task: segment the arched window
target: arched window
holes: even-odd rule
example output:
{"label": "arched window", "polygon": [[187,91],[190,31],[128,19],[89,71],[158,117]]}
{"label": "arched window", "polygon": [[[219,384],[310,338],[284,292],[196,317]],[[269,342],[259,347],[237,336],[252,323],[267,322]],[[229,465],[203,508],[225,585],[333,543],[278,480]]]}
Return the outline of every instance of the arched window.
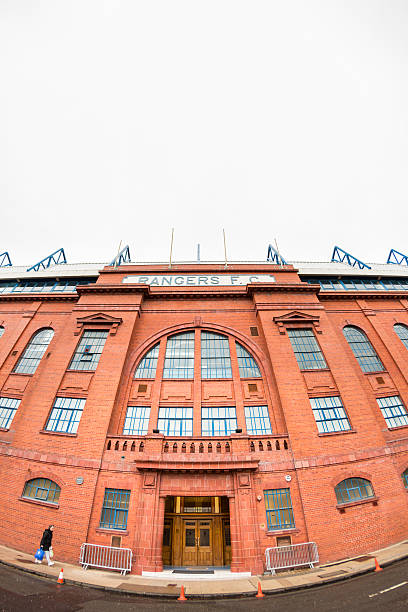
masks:
{"label": "arched window", "polygon": [[134,378],[138,379],[143,378],[154,378],[156,374],[157,363],[158,359],[160,343],[158,343],[147,352],[140,362],[135,372]]}
{"label": "arched window", "polygon": [[57,484],[51,480],[44,478],[35,478],[37,479],[30,480],[26,482],[23,490],[22,497],[41,501],[51,503],[57,504],[58,502],[61,490]]}
{"label": "arched window", "polygon": [[[246,384],[248,392],[244,399],[244,410],[237,411],[233,395],[229,391],[233,382],[241,386],[241,379],[261,378],[262,374],[256,360],[245,346],[226,333],[217,333],[206,329],[196,330],[189,329],[169,336],[164,340],[157,341],[142,355],[133,375],[133,379],[155,379],[149,384],[135,384],[138,389],[136,396],[130,395],[122,430],[124,436],[144,436],[148,431],[157,430],[167,436],[190,436],[194,435],[217,436],[229,436],[239,427],[241,431],[245,426],[249,435],[269,435],[272,431],[269,407],[263,392],[266,385],[260,386],[250,382]],[[194,398],[200,385],[190,385],[193,378],[198,383],[202,383],[200,397],[201,403],[201,417],[193,418],[193,412],[200,409]],[[158,412],[151,410],[149,398],[159,390],[161,382],[165,382],[160,393]],[[181,386],[172,382],[185,381]],[[163,363],[163,369],[157,366]],[[195,364],[195,358],[200,364]]]}
{"label": "arched window", "polygon": [[261,377],[261,373],[255,360],[242,345],[236,342],[237,355],[240,375],[241,378]]}
{"label": "arched window", "polygon": [[6,329],[2,326],[0,326],[0,337],[2,336],[5,330]]}
{"label": "arched window", "polygon": [[367,337],[365,333],[359,329],[351,326],[345,326],[343,330],[344,335],[352,350],[363,372],[371,372],[384,371],[384,367]]}
{"label": "arched window", "polygon": [[407,488],[408,490],[408,468],[402,473],[402,477],[405,488]]}
{"label": "arched window", "polygon": [[33,374],[37,368],[54,334],[53,328],[46,328],[36,333],[30,341],[13,371],[16,373],[27,374]]}
{"label": "arched window", "polygon": [[374,491],[371,482],[362,478],[349,478],[341,482],[335,487],[335,491],[338,503],[341,504],[348,503],[368,498],[374,497]]}
{"label": "arched window", "polygon": [[394,327],[395,332],[403,343],[406,349],[408,349],[408,328],[406,325],[400,324],[395,324]]}

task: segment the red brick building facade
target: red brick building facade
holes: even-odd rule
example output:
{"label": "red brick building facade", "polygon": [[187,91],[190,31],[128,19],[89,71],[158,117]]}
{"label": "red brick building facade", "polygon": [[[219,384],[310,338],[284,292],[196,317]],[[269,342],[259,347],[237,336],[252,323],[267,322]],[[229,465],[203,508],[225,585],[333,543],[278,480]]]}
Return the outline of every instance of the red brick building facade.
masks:
{"label": "red brick building facade", "polygon": [[128,264],[100,269],[57,266],[37,274],[8,269],[0,287],[0,449],[1,499],[0,543],[28,552],[36,549],[44,527],[55,524],[54,546],[58,560],[77,561],[82,542],[129,547],[134,553],[133,572],[160,571],[164,565],[230,566],[232,571],[263,572],[266,548],[286,543],[317,542],[321,563],[364,553],[406,539],[408,527],[407,469],[408,465],[408,353],[404,330],[408,328],[408,267],[387,265],[364,274],[342,264],[326,264],[324,269],[269,264],[196,264],[172,266]]}

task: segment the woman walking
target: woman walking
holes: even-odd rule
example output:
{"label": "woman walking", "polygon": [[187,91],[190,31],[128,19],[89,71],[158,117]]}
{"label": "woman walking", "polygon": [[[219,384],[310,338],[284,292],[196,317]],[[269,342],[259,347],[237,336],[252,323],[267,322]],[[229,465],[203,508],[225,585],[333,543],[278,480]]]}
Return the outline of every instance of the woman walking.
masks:
{"label": "woman walking", "polygon": [[[51,559],[50,554],[50,549],[52,549],[52,539],[53,535],[54,525],[50,525],[47,529],[44,530],[42,538],[40,544],[40,548],[44,551],[45,555],[47,561],[49,566],[55,565]],[[41,561],[36,560],[37,563],[41,563]]]}

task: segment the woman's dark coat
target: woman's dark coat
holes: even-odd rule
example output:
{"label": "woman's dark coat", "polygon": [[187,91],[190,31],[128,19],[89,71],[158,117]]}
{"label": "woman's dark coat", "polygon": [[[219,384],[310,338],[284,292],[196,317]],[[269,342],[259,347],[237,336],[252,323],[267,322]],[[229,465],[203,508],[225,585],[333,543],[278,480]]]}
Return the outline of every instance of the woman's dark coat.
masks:
{"label": "woman's dark coat", "polygon": [[50,549],[52,541],[53,532],[49,529],[45,529],[40,543],[40,547],[42,547],[44,551],[48,551]]}

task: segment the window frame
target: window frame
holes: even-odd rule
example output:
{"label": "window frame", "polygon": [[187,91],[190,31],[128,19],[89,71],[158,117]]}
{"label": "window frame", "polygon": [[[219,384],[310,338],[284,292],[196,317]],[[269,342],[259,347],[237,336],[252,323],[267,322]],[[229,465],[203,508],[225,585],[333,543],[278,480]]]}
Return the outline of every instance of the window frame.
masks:
{"label": "window frame", "polygon": [[[0,429],[9,430],[14,418],[22,400],[18,398],[13,398],[2,396],[0,396]],[[7,402],[11,402],[11,405],[3,405],[3,400],[5,400],[4,404],[7,404]],[[7,416],[7,411],[10,411],[8,415]],[[15,403],[13,406],[13,401]]]}
{"label": "window frame", "polygon": [[[53,505],[58,506],[61,492],[61,487],[54,481],[48,478],[42,477],[36,477],[25,482],[21,496],[22,499],[34,501]],[[43,491],[47,491],[47,495],[46,499],[36,494],[34,496],[28,495],[26,494],[26,490],[29,483],[41,482],[43,480],[43,486],[36,486],[36,493],[39,490]],[[45,483],[48,483],[48,487],[45,486]],[[33,486],[35,485],[30,485],[30,490]],[[55,487],[50,486],[55,484]],[[52,500],[50,498],[52,493]]]}
{"label": "window frame", "polygon": [[[342,402],[340,396],[325,396],[321,397],[309,398],[313,414],[318,431],[319,434],[341,433],[345,432],[352,431],[350,420]],[[342,427],[331,429],[325,429],[325,425],[329,423],[342,423],[346,421],[349,427]],[[314,402],[323,402],[327,400],[338,400],[338,404],[327,406],[314,405]],[[337,413],[342,411],[345,414],[341,416],[336,416],[336,418],[321,418],[317,419],[317,415],[326,417],[325,416],[326,411],[332,417],[332,412]],[[319,424],[323,424],[321,430]]]}
{"label": "window frame", "polygon": [[[44,327],[35,331],[30,338],[17,362],[13,368],[12,373],[15,374],[29,375],[30,376],[34,375],[44,356],[55,334],[54,329],[50,327]],[[50,337],[49,337],[48,342],[35,342],[35,339],[48,332]],[[34,349],[38,346],[43,348],[39,350]],[[36,356],[30,356],[32,355],[38,355]]]}
{"label": "window frame", "polygon": [[[375,349],[364,330],[363,330],[356,326],[352,325],[347,325],[343,327],[343,335],[355,358],[361,369],[364,374],[370,374],[378,372],[385,372],[386,370],[379,357]],[[358,333],[363,339],[362,341],[350,340],[347,336],[348,330],[351,330]],[[355,350],[355,345],[364,345],[364,349],[360,349],[368,352],[365,354],[358,355],[357,347]],[[382,367],[374,369],[368,366],[370,363],[375,364],[375,360]],[[374,361],[362,361],[371,359]],[[371,348],[372,354],[368,353]]]}
{"label": "window frame", "polygon": [[[293,327],[287,328],[287,334],[294,354],[300,370],[303,371],[312,371],[328,369],[328,366],[323,352],[318,342],[315,334],[313,328],[305,326],[300,327]],[[317,350],[308,350],[306,351],[303,349],[307,348],[307,343],[301,340],[303,338],[309,338],[313,340],[309,344],[311,347],[314,343]],[[303,355],[320,355],[319,359],[315,358],[311,359],[305,359]],[[307,367],[307,363],[314,363],[318,364],[318,367]],[[308,335],[301,335],[302,332],[308,332]],[[304,350],[296,350],[299,346]],[[297,342],[292,342],[292,339],[299,341]]]}
{"label": "window frame", "polygon": [[[201,406],[201,436],[206,437],[227,437],[234,433],[238,426],[237,424],[236,405],[230,406]],[[203,416],[203,411],[215,411],[213,410],[224,411],[234,410],[234,415],[229,414],[224,416]],[[215,425],[224,423],[224,432],[215,431]],[[204,425],[207,421],[210,426],[205,431]]]}
{"label": "window frame", "polygon": [[[193,406],[159,406],[157,421],[157,429],[166,437],[193,437]],[[160,416],[164,413],[179,410],[183,411],[181,416]],[[191,417],[184,414],[184,411],[191,411]],[[164,432],[163,430],[163,425],[160,421],[166,422],[166,427]],[[191,425],[191,429],[186,425]],[[176,426],[171,427],[172,423]],[[180,431],[175,431],[176,429],[180,429]]]}
{"label": "window frame", "polygon": [[[78,343],[70,361],[68,368],[69,371],[82,372],[82,371],[93,372],[96,370],[102,355],[109,333],[109,329],[97,329],[85,328]],[[85,343],[88,334],[105,334],[103,342]],[[82,363],[89,363],[91,367],[73,367]],[[90,355],[91,359],[84,359],[84,355]],[[86,349],[80,351],[83,346]]]}
{"label": "window frame", "polygon": [[[400,323],[395,323],[393,327],[394,331],[407,350],[408,350],[408,327],[406,324]],[[402,330],[402,333],[400,333],[396,330]],[[404,334],[406,334],[406,337],[404,337]]]}
{"label": "window frame", "polygon": [[[405,406],[402,400],[398,394],[393,396],[389,396],[378,398],[376,398],[377,404],[380,410],[388,429],[392,429],[400,427],[408,427],[408,414]],[[400,400],[392,404],[388,403],[387,405],[381,405],[381,402],[386,402],[386,400]],[[397,408],[401,408],[399,414],[393,414],[393,409]],[[396,419],[404,420],[405,416],[405,422],[401,423],[397,423]],[[391,412],[390,416],[386,416],[387,411]],[[391,424],[391,420],[396,422],[395,424]]]}
{"label": "window frame", "polygon": [[[127,531],[127,526],[131,489],[115,489],[106,487],[104,493],[99,523],[99,529],[105,529],[123,531]],[[113,495],[112,504],[117,502],[117,497],[119,494],[119,507],[115,505],[110,506],[106,504],[109,500],[108,497],[111,493]],[[117,525],[117,518],[119,513],[123,512],[124,516],[121,524]],[[121,507],[120,506],[122,502],[122,495],[124,496],[125,508]],[[103,520],[106,515],[110,515],[109,520]],[[111,519],[113,513],[113,521]]]}
{"label": "window frame", "polygon": [[[334,488],[337,501],[337,505],[341,506],[365,501],[369,501],[376,498],[373,486],[370,480],[360,477],[350,477],[339,482]],[[362,495],[361,491],[363,487],[367,489],[371,488],[371,495]],[[351,498],[350,493],[352,491],[359,491],[359,496]],[[347,492],[348,499],[344,499],[343,493]],[[351,486],[346,485],[345,483],[350,483]],[[339,487],[344,484],[345,486],[342,488]]]}
{"label": "window frame", "polygon": [[[268,405],[266,404],[258,405],[244,405],[244,412],[246,427],[247,434],[251,436],[262,435],[272,435],[272,428]],[[266,409],[263,412],[267,414],[257,414],[259,415],[250,414],[252,410],[260,408]],[[249,423],[259,421],[257,420],[261,420],[261,424],[260,428],[256,427],[249,427]],[[269,429],[265,422],[267,418],[269,425]]]}
{"label": "window frame", "polygon": [[[151,406],[128,405],[123,426],[122,435],[131,436],[142,436],[147,435],[149,426],[151,410]],[[127,423],[132,424],[138,423],[137,427],[126,427]],[[137,414],[139,411],[143,413],[141,415],[135,414],[135,410]],[[133,413],[129,415],[129,411],[133,411]]]}
{"label": "window frame", "polygon": [[[262,378],[262,375],[259,366],[257,362],[253,356],[241,343],[236,340],[235,343],[236,351],[239,373],[241,379],[256,378]],[[251,370],[256,373],[249,375],[245,375]],[[242,351],[242,354],[239,353]]]}
{"label": "window frame", "polygon": [[[43,431],[59,434],[72,435],[77,435],[78,430],[86,402],[86,398],[77,398],[62,396],[57,396],[54,401],[53,406],[48,417],[46,424]],[[50,423],[54,420],[57,427],[61,423],[67,423],[66,429],[50,428]],[[71,404],[75,402],[82,402],[79,407],[70,408]],[[69,412],[71,412],[69,419],[63,418],[64,414]],[[68,407],[64,405],[64,400],[68,400]],[[58,400],[62,400],[62,405],[57,405]]]}
{"label": "window frame", "polygon": [[[276,489],[270,489],[264,490],[264,501],[268,532],[273,532],[287,530],[296,528],[292,502],[290,488],[280,488]],[[269,507],[271,502],[276,500],[278,504],[274,507]],[[286,511],[288,514],[289,520],[282,520]],[[271,518],[273,516],[278,517],[276,523],[272,523]],[[282,505],[283,495],[285,495],[286,506]]]}
{"label": "window frame", "polygon": [[[216,380],[229,380],[233,379],[230,344],[229,336],[208,330],[202,330],[200,338],[201,346],[201,370],[200,375],[201,381]],[[213,352],[209,355],[203,355],[204,351]],[[207,367],[203,368],[204,362]],[[209,374],[205,376],[202,374]]]}
{"label": "window frame", "polygon": [[[137,366],[133,375],[133,379],[137,380],[144,379],[155,379],[157,372],[157,366],[159,357],[160,349],[160,341],[144,353]],[[145,367],[147,363],[149,365]]]}
{"label": "window frame", "polygon": [[[195,364],[195,332],[191,330],[167,336],[166,341],[162,376],[162,380],[194,380]],[[177,339],[182,339],[187,340],[186,345],[181,344],[177,347]],[[176,373],[181,370],[185,375],[181,376],[167,375],[171,373]],[[180,367],[174,367],[177,362],[188,364]],[[177,351],[182,351],[182,356],[177,357]]]}

